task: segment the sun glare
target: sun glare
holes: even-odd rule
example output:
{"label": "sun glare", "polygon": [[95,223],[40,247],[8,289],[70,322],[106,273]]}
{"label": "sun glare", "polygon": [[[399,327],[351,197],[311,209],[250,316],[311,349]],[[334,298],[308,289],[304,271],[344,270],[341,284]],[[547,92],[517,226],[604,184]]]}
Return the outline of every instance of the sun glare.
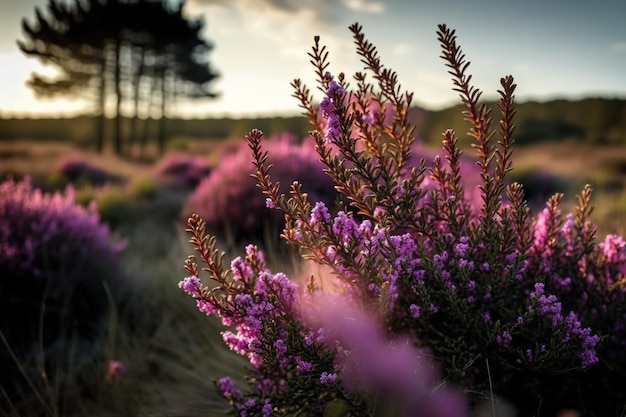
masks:
{"label": "sun glare", "polygon": [[4,117],[61,117],[84,113],[87,105],[81,100],[72,100],[61,98],[48,99],[36,97],[33,91],[25,85],[33,71],[48,76],[53,76],[55,72],[52,68],[43,66],[35,60],[27,58],[19,51],[0,54],[0,78],[2,82],[2,88],[0,88],[0,114]]}

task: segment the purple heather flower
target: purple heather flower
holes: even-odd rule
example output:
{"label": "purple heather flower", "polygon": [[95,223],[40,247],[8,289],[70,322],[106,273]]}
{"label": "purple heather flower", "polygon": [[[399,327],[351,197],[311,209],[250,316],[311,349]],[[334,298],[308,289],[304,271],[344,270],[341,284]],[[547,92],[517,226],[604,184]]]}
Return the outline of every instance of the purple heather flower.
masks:
{"label": "purple heather flower", "polygon": [[266,399],[265,402],[265,403],[262,408],[262,416],[265,417],[270,417],[273,413],[273,408],[270,402],[270,399]]}
{"label": "purple heather flower", "polygon": [[287,352],[287,347],[283,339],[278,339],[274,344],[274,346],[276,350],[277,356],[280,357],[284,356]]}
{"label": "purple heather flower", "polygon": [[297,365],[297,369],[301,372],[307,372],[311,371],[312,367],[312,363],[302,360],[301,356],[295,356],[295,361]]}
{"label": "purple heather flower", "polygon": [[252,268],[246,263],[244,261],[241,257],[237,257],[231,261],[231,270],[233,274],[233,279],[237,281],[244,280],[252,274]]}
{"label": "purple heather flower", "polygon": [[376,219],[380,219],[385,213],[385,209],[379,206],[377,206],[374,210],[373,214]]}
{"label": "purple heather flower", "polygon": [[490,324],[492,321],[491,317],[490,312],[489,313],[488,311],[483,314],[483,318],[485,322],[485,323]]}
{"label": "purple heather flower", "polygon": [[420,307],[414,304],[411,304],[409,308],[410,313],[413,318],[419,318],[420,316]]}
{"label": "purple heather flower", "polygon": [[323,202],[316,202],[316,203],[311,212],[310,222],[312,226],[318,223],[329,223],[331,219],[331,216],[326,206]]}
{"label": "purple heather flower", "polygon": [[242,393],[238,388],[236,388],[231,378],[229,377],[222,377],[217,382],[217,386],[220,392],[225,398],[234,400],[238,400],[244,397]]}
{"label": "purple heather flower", "polygon": [[496,342],[502,347],[507,348],[509,347],[512,340],[512,336],[506,331],[505,330],[502,334],[497,336],[496,338]]}
{"label": "purple heather flower", "polygon": [[185,278],[179,282],[178,286],[182,289],[188,294],[195,298],[200,296],[200,279],[196,276],[191,276]]}
{"label": "purple heather flower", "polygon": [[468,244],[469,239],[464,236],[460,238],[459,243],[456,244],[455,248],[455,252],[459,257],[464,258],[469,248],[469,242]]}
{"label": "purple heather flower", "polygon": [[341,135],[342,129],[341,121],[335,110],[338,101],[343,100],[346,91],[341,87],[339,83],[332,79],[329,83],[328,89],[324,98],[319,105],[323,115],[327,120],[325,139],[330,142],[334,142]]}
{"label": "purple heather flower", "polygon": [[208,315],[218,314],[219,310],[212,304],[209,302],[205,300],[197,299],[196,303],[198,310]]}
{"label": "purple heather flower", "polygon": [[332,373],[322,372],[321,376],[320,377],[320,382],[323,384],[330,385],[335,383],[337,379],[337,375],[336,373]]}

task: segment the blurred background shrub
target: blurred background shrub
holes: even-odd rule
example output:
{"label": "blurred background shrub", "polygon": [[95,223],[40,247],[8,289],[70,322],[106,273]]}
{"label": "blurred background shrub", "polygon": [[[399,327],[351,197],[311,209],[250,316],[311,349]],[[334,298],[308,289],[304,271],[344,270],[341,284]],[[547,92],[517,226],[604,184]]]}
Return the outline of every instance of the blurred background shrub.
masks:
{"label": "blurred background shrub", "polygon": [[[281,212],[266,208],[266,197],[258,188],[254,179],[250,176],[255,170],[253,165],[251,151],[243,140],[239,146],[230,146],[223,154],[219,165],[203,180],[189,197],[182,213],[185,217],[193,213],[199,214],[207,223],[208,229],[217,234],[228,236],[237,242],[247,239],[262,241],[268,231],[275,231],[282,228],[284,218]],[[308,193],[310,202],[323,201],[331,208],[338,197],[332,179],[323,173],[324,165],[320,162],[312,140],[299,144],[293,135],[280,135],[271,137],[263,142],[263,149],[269,152],[268,163],[274,165],[271,171],[272,180],[280,183],[281,192],[288,193],[293,181],[300,181],[304,192]]]}
{"label": "blurred background shrub", "polygon": [[106,287],[114,288],[122,282],[122,270],[118,256],[123,247],[123,242],[115,240],[106,226],[101,223],[94,203],[85,208],[74,203],[74,189],[69,187],[64,193],[46,194],[33,187],[28,178],[19,182],[9,179],[0,184],[0,331],[3,339],[0,345],[0,385],[7,387],[7,380],[14,384],[17,378],[14,355],[27,362],[44,360],[45,365],[59,360],[48,357],[63,350],[54,344],[62,340],[92,340],[100,330],[109,305]]}
{"label": "blurred background shrub", "polygon": [[179,152],[172,152],[167,154],[157,162],[154,172],[158,179],[175,186],[184,187],[192,189],[196,187],[211,171],[211,166],[206,158]]}
{"label": "blurred background shrub", "polygon": [[63,158],[57,163],[56,172],[64,179],[73,184],[79,185],[83,185],[87,184],[96,186],[100,186],[109,183],[118,182],[119,180],[116,176],[109,172],[90,163],[81,156],[77,154],[73,154]]}

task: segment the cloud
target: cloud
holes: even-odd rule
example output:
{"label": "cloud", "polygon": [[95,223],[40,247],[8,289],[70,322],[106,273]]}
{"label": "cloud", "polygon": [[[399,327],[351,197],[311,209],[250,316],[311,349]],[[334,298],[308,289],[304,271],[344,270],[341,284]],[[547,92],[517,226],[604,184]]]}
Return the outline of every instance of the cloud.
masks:
{"label": "cloud", "polygon": [[242,15],[254,18],[264,17],[258,15],[259,12],[293,17],[298,17],[304,14],[312,17],[312,24],[321,25],[328,23],[332,24],[342,20],[342,9],[346,9],[341,4],[332,0],[191,0],[188,5],[195,10],[199,10],[214,6],[229,8],[236,11]]}
{"label": "cloud", "polygon": [[393,46],[391,51],[393,55],[401,57],[409,56],[415,52],[415,47],[413,44],[405,42],[400,42],[402,43],[398,43]]}
{"label": "cloud", "polygon": [[615,52],[621,53],[625,53],[626,51],[626,41],[621,41],[623,42],[616,42],[610,45],[610,49]]}
{"label": "cloud", "polygon": [[272,44],[267,50],[282,56],[296,57],[308,66],[306,54],[310,49],[314,35],[319,35],[322,41],[333,53],[334,58],[342,58],[353,50],[350,36],[345,22],[347,6],[341,2],[333,0],[190,0],[185,3],[185,13],[192,15],[205,14],[211,32],[215,31],[224,39],[227,34],[229,39],[238,38],[240,46],[258,45],[263,40]]}
{"label": "cloud", "polygon": [[383,3],[377,2],[369,2],[366,0],[346,0],[345,4],[349,9],[360,12],[377,14],[385,12],[385,7]]}

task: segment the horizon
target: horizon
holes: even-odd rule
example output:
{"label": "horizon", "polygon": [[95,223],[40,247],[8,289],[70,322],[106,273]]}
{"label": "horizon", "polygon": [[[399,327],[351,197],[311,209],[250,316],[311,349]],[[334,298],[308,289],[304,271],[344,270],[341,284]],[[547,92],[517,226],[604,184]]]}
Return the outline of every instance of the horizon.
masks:
{"label": "horizon", "polygon": [[[626,64],[626,27],[620,22],[626,14],[626,3],[609,0],[601,0],[593,4],[578,0],[559,5],[532,0],[521,4],[484,0],[468,4],[458,0],[412,2],[407,0],[345,0],[339,3],[328,0],[231,0],[188,0],[183,11],[189,17],[205,16],[205,37],[216,46],[209,56],[209,61],[221,76],[212,86],[222,95],[217,99],[178,105],[177,118],[250,118],[299,116],[300,111],[289,84],[295,78],[300,78],[314,91],[313,72],[307,57],[314,35],[320,35],[329,52],[332,73],[344,71],[348,76],[361,68],[347,26],[356,21],[362,25],[366,38],[376,46],[383,63],[396,71],[403,88],[415,92],[413,104],[428,110],[440,110],[460,103],[440,56],[436,33],[436,23],[444,23],[456,30],[458,41],[469,62],[474,85],[483,91],[485,100],[495,99],[501,77],[512,73],[518,86],[516,93],[517,102],[564,100],[575,101],[589,98],[626,99],[626,83],[622,74]],[[15,41],[22,38],[20,19],[33,20],[36,5],[45,10],[46,0],[25,0],[1,7],[0,72],[3,87],[0,91],[0,118],[62,118],[84,114],[87,109],[85,102],[61,100],[37,100],[24,84],[31,71],[42,72],[42,66],[21,54]]]}
{"label": "horizon", "polygon": [[[219,120],[227,119],[238,120],[271,119],[303,117],[307,117],[304,112],[295,112],[297,113],[266,115],[216,115],[196,116],[194,115],[187,117],[183,115],[177,115],[174,117],[167,117],[171,120],[208,120],[212,119]],[[58,120],[63,119],[67,120],[84,117],[96,117],[96,115],[89,113],[63,114],[59,115],[4,115],[0,109],[0,120]],[[534,104],[547,105],[557,102],[567,102],[571,103],[580,102],[588,100],[602,100],[611,101],[613,100],[626,102],[626,97],[606,97],[591,96],[573,99],[557,97],[545,100],[515,100],[516,105]],[[410,108],[418,108],[426,112],[436,112],[448,110],[458,106],[464,106],[460,101],[457,103],[451,103],[450,105],[435,109],[431,109],[413,104]],[[140,120],[158,120],[158,118],[138,116]],[[115,119],[115,115],[109,115],[104,118],[111,121]],[[484,102],[496,104],[498,100],[481,100]],[[132,116],[122,114],[122,118],[130,119]]]}

